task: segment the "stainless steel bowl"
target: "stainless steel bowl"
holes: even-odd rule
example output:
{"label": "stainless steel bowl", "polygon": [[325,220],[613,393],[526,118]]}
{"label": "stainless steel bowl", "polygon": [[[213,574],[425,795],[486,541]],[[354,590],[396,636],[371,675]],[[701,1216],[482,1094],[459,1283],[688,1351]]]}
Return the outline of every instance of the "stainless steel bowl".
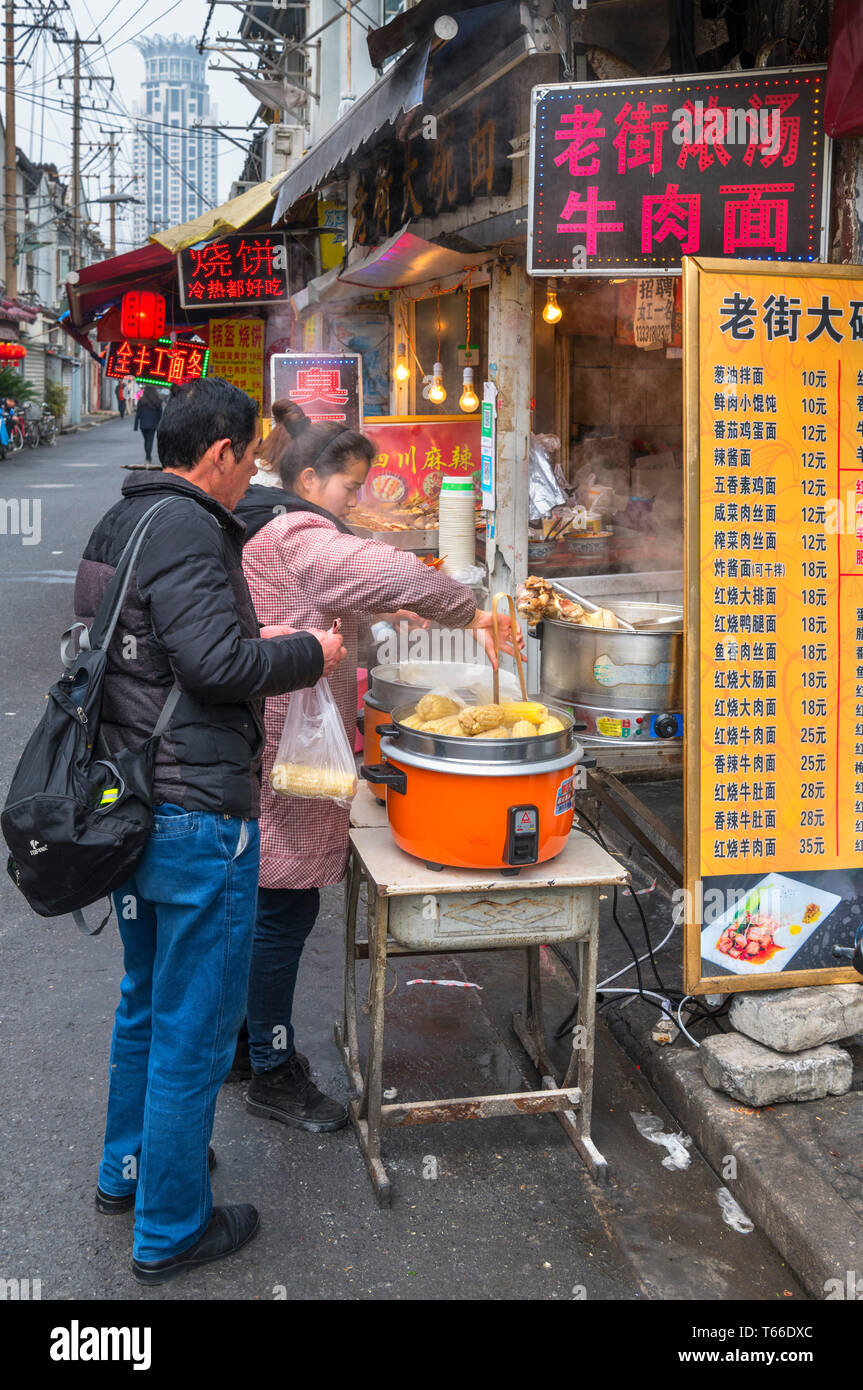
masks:
{"label": "stainless steel bowl", "polygon": [[[541,626],[541,691],[553,699],[571,704],[614,710],[668,711],[682,709],[683,657],[683,614],[675,605],[610,601],[607,605],[622,618],[630,622],[679,614],[681,625],[631,633],[624,630],[599,629],[545,618]],[[602,607],[602,599],[593,600]]]}
{"label": "stainless steel bowl", "polygon": [[[392,725],[399,731],[392,736],[395,751],[412,753],[450,763],[469,763],[486,767],[511,768],[513,764],[542,763],[555,758],[574,754],[576,759],[581,757],[581,748],[574,736],[574,720],[569,712],[545,701],[550,713],[555,715],[564,726],[562,731],[541,735],[500,739],[484,739],[437,734],[406,727],[403,722],[415,712],[417,701],[398,707],[392,711]],[[382,743],[389,736],[381,728]]]}

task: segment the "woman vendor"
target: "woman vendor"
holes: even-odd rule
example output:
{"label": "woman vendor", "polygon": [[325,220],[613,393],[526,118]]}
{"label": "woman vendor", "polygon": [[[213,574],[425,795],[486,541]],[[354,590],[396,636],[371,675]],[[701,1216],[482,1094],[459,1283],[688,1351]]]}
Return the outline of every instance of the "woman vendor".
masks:
{"label": "woman vendor", "polygon": [[[280,488],[258,475],[236,511],[241,520],[276,513],[245,545],[244,570],[260,624],[325,629],[338,617],[348,656],[329,680],[351,747],[354,741],[357,712],[357,631],[361,616],[406,609],[447,626],[477,631],[493,660],[492,614],[477,609],[472,590],[383,542],[356,538],[345,525],[376,451],[364,435],[327,423],[312,425],[294,403],[275,402],[276,428],[268,438],[265,465],[278,464]],[[319,888],[341,882],[347,864],[349,813],[333,801],[286,798],[273,793],[269,781],[290,697],[278,696],[267,700],[261,815],[261,874],[247,1009],[252,1075],[246,1103],[249,1111],[315,1132],[339,1129],[348,1117],[344,1106],[322,1094],[310,1079],[307,1060],[295,1051],[291,1019],[293,997],[302,948],[319,912]],[[509,620],[500,617],[502,650],[512,652]],[[269,444],[277,430],[283,431],[277,444]]]}

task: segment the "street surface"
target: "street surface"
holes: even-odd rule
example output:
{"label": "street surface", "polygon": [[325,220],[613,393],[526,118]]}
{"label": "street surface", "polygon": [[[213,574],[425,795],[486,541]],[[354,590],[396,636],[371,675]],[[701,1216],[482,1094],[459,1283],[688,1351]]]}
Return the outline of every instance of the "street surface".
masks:
{"label": "street surface", "polygon": [[[108,1047],[123,965],[113,923],[95,940],[84,939],[70,919],[44,920],[33,916],[4,873],[0,887],[0,1278],[41,1278],[43,1299],[232,1299],[735,1299],[792,1301],[806,1295],[761,1233],[741,1234],[725,1224],[716,1195],[721,1182],[696,1153],[684,1172],[663,1168],[664,1149],[639,1137],[631,1112],[656,1114],[667,1132],[677,1128],[651,1089],[603,1029],[599,1037],[593,1137],[610,1162],[614,1181],[602,1192],[591,1184],[553,1115],[388,1131],[383,1152],[396,1190],[392,1210],[378,1210],[351,1128],[329,1135],[310,1135],[247,1114],[241,1085],[225,1086],[220,1098],[213,1141],[219,1161],[213,1179],[216,1202],[254,1201],[263,1217],[260,1236],[235,1258],[156,1289],[141,1289],[129,1272],[132,1217],[100,1217],[92,1207],[104,1116]],[[61,438],[56,448],[25,452],[0,464],[0,495],[8,526],[0,541],[4,657],[0,671],[0,777],[3,793],[50,684],[60,674],[58,638],[71,619],[72,584],[80,552],[95,521],[118,497],[125,464],[143,462],[143,446],[127,418]],[[536,1084],[508,1026],[509,1015],[520,1006],[521,962],[515,951],[397,961],[389,999],[385,1081],[403,1099],[502,1091]],[[323,1089],[346,1099],[347,1087],[331,1034],[341,1001],[341,889],[329,889],[301,968],[295,1012],[298,1041]],[[556,1028],[574,1003],[569,982],[549,970],[545,983],[548,1023]],[[11,499],[40,502],[28,535],[8,534]],[[403,988],[415,976],[474,980],[483,990]],[[605,971],[626,962],[606,923]]]}

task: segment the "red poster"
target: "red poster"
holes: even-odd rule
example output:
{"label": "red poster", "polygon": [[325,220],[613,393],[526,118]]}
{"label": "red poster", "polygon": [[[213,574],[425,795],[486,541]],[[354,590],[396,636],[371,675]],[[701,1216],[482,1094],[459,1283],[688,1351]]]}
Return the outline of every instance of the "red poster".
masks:
{"label": "red poster", "polygon": [[439,492],[443,474],[470,476],[480,469],[481,413],[470,415],[397,417],[366,417],[362,430],[375,444],[378,451],[363,490],[363,500],[405,505],[414,499],[435,500]]}

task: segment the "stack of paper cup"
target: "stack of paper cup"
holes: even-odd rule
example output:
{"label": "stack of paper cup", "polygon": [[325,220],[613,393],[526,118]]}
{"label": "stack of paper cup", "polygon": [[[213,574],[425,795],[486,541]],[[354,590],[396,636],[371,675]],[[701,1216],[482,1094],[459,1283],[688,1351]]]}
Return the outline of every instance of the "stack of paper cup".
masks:
{"label": "stack of paper cup", "polygon": [[446,556],[442,569],[449,575],[475,565],[476,544],[475,539],[475,496],[473,482],[468,478],[446,475],[442,479],[439,501],[439,556]]}

